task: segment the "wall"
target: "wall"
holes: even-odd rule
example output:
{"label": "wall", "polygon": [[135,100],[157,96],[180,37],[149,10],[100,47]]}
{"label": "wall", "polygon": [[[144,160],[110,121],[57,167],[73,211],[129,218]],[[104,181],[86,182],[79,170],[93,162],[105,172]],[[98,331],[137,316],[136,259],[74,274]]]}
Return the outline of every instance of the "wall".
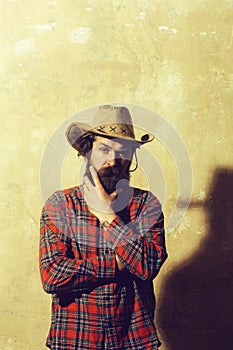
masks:
{"label": "wall", "polygon": [[[233,5],[232,0],[164,0],[106,1],[102,0],[38,1],[3,0],[0,4],[1,14],[1,63],[0,67],[1,141],[1,242],[0,251],[2,276],[0,285],[1,301],[0,348],[4,350],[21,349],[43,349],[49,325],[50,309],[50,297],[43,292],[38,271],[38,242],[39,216],[43,201],[40,190],[40,167],[44,150],[56,129],[75,113],[100,103],[111,102],[129,103],[143,106],[158,113],[174,128],[183,141],[191,162],[194,180],[190,207],[179,226],[167,235],[168,259],[155,283],[157,298],[157,326],[163,342],[162,350],[205,350],[230,349],[232,341],[232,255],[232,196],[233,172],[232,155],[233,29],[232,25]],[[148,144],[148,149],[159,162],[166,180],[166,197],[164,203],[164,212],[167,222],[178,195],[179,174],[166,146],[156,141],[153,146]],[[62,186],[70,186],[76,178],[76,158],[70,150],[62,168]],[[144,183],[139,172],[133,180],[140,185]]]}

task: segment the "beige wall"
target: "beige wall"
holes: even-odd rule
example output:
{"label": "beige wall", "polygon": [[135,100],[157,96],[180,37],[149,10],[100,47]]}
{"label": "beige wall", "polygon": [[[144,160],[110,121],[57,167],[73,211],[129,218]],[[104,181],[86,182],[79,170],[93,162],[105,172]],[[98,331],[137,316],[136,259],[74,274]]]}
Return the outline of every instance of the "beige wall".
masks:
{"label": "beige wall", "polygon": [[[0,75],[1,135],[1,243],[0,247],[1,277],[0,289],[1,301],[0,350],[23,349],[43,350],[49,324],[50,297],[43,292],[38,271],[38,242],[39,216],[43,201],[41,197],[39,180],[40,164],[45,147],[55,130],[70,116],[83,109],[105,102],[122,102],[145,106],[161,115],[174,127],[185,143],[192,164],[194,181],[191,205],[181,224],[167,236],[168,259],[155,283],[158,300],[157,324],[164,343],[161,350],[191,350],[230,349],[230,302],[232,298],[232,197],[231,193],[233,185],[232,142],[233,73],[232,68],[233,46],[233,3],[229,0],[181,0],[177,1],[141,0],[109,1],[105,0],[73,1],[4,0],[0,2],[1,30]],[[164,145],[157,143],[147,147],[159,161],[166,179],[167,192],[163,208],[167,221],[176,200],[178,176],[169,152]],[[76,155],[69,153],[62,169],[63,186],[73,185],[76,174]],[[133,179],[137,184],[144,184],[139,174]]]}

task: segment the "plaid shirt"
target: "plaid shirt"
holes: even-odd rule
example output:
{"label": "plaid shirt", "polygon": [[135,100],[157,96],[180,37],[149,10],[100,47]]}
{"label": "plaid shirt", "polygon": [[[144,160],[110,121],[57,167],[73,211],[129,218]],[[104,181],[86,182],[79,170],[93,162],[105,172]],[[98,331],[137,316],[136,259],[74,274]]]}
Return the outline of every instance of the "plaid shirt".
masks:
{"label": "plaid shirt", "polygon": [[[116,217],[106,229],[102,228],[97,217],[90,212],[84,199],[82,185],[67,190],[55,192],[47,201],[42,211],[41,220],[40,261],[40,269],[43,287],[46,292],[52,294],[52,321],[46,345],[53,350],[76,350],[107,349],[142,350],[157,349],[160,344],[154,323],[155,299],[153,289],[153,280],[167,256],[165,247],[163,221],[163,216],[159,202],[152,193],[134,187],[132,196],[125,210]],[[118,270],[116,260],[116,253],[125,267],[122,271]]]}

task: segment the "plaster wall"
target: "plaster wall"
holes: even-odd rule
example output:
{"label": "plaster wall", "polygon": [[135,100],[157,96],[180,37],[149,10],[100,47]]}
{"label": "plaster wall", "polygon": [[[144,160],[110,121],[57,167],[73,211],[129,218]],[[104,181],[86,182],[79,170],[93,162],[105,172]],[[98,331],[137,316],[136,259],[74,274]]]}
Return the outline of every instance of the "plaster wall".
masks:
{"label": "plaster wall", "polygon": [[[184,142],[193,169],[193,186],[190,206],[181,223],[171,232],[167,234],[168,259],[155,282],[157,301],[156,321],[163,344],[160,350],[208,350],[231,349],[233,340],[232,319],[233,264],[232,219],[232,204],[233,170],[232,143],[233,72],[232,68],[233,46],[233,2],[229,0],[153,0],[106,1],[102,0],[37,1],[1,0],[0,5],[1,30],[0,53],[1,156],[0,207],[1,242],[0,249],[1,270],[0,297],[1,322],[0,329],[0,350],[43,349],[50,321],[50,297],[44,293],[41,286],[38,268],[39,218],[43,200],[40,185],[40,168],[44,150],[56,129],[75,113],[101,103],[120,102],[143,106],[158,113],[173,127]],[[167,224],[178,195],[179,173],[169,151],[163,143],[157,142],[146,147],[160,165],[166,180],[166,194],[163,205]],[[76,182],[79,163],[74,153],[69,150],[61,168],[62,187],[73,186]],[[148,186],[141,170],[131,178],[137,186]]]}

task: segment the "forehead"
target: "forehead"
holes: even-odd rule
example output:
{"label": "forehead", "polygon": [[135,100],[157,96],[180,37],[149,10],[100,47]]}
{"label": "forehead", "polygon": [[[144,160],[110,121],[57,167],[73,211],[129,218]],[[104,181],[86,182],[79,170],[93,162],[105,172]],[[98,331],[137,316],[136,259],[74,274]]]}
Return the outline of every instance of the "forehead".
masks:
{"label": "forehead", "polygon": [[129,149],[133,148],[132,147],[131,143],[117,138],[111,139],[99,136],[96,136],[95,140],[93,144],[94,147],[96,147],[100,145],[104,145],[109,147],[115,150]]}

